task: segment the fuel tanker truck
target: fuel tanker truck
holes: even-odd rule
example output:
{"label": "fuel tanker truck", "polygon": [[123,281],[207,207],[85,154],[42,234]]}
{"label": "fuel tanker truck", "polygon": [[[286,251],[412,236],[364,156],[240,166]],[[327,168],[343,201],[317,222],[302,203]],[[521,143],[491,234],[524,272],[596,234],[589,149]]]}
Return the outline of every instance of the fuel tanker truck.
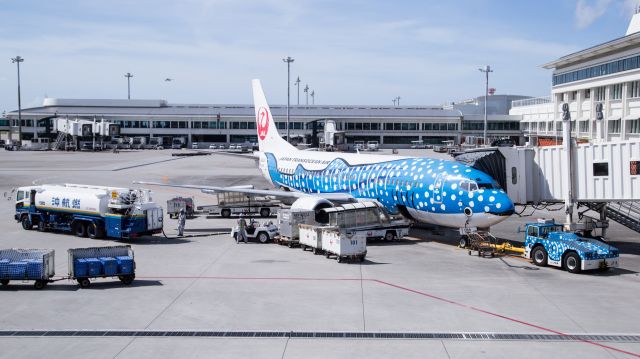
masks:
{"label": "fuel tanker truck", "polygon": [[118,239],[133,238],[162,232],[163,220],[163,208],[152,201],[150,190],[109,187],[75,184],[46,185],[21,187],[16,190],[16,207],[15,220],[19,222],[25,230],[31,230],[34,226],[40,231],[58,231],[72,233],[79,237],[102,238],[106,237]]}

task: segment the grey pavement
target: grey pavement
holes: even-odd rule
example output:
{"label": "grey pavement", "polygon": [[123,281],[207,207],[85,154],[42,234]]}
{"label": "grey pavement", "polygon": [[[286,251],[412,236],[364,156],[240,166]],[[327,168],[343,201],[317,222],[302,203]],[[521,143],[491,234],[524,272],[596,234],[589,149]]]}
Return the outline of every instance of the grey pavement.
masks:
{"label": "grey pavement", "polygon": [[[611,240],[622,249],[621,268],[576,276],[555,268],[539,268],[518,257],[479,258],[455,247],[456,237],[451,231],[415,228],[408,239],[396,243],[370,242],[365,263],[341,263],[300,250],[272,244],[237,244],[227,235],[206,235],[234,225],[234,220],[201,216],[188,220],[185,233],[198,236],[177,239],[177,221],[165,217],[165,237],[160,235],[127,241],[134,248],[137,265],[137,279],[130,288],[110,279],[96,280],[89,289],[80,289],[75,282],[63,280],[38,291],[26,282],[0,288],[0,330],[109,330],[319,332],[401,333],[640,334],[640,239],[638,234],[612,223]],[[78,357],[132,358],[151,357],[242,357],[287,358],[344,357],[525,358],[542,357],[625,358],[640,354],[640,341],[522,340],[407,339],[163,337],[23,336],[0,336],[0,358],[41,357],[73,358]],[[269,188],[251,159],[217,155],[177,159],[168,151],[150,151],[110,153],[0,152],[0,194],[18,186],[34,183],[75,183],[128,186],[135,180],[221,185],[253,184],[258,188]],[[67,248],[117,245],[122,242],[74,237],[70,235],[23,230],[13,219],[13,199],[0,198],[0,248],[55,248],[57,276],[67,275]],[[538,211],[533,217],[513,217],[492,229],[498,236],[516,241],[522,237],[516,228],[539,217],[562,219],[560,212]],[[213,203],[210,195],[183,189],[153,188],[155,200],[163,204],[174,195],[193,196],[197,205]]]}

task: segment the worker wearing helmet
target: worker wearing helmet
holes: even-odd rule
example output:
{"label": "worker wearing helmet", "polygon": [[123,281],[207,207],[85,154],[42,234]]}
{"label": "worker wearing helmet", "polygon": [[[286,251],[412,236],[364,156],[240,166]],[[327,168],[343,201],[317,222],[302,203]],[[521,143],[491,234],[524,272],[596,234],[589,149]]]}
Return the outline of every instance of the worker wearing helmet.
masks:
{"label": "worker wearing helmet", "polygon": [[240,217],[238,221],[238,233],[236,237],[236,243],[239,243],[241,239],[246,243],[248,242],[246,230],[247,224],[244,218],[244,214],[240,214]]}

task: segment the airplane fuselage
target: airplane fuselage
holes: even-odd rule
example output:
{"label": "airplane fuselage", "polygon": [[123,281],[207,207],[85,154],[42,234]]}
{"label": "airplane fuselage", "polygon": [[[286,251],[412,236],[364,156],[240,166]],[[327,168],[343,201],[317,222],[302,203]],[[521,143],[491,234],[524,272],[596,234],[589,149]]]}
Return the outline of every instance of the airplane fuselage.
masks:
{"label": "airplane fuselage", "polygon": [[491,177],[473,168],[457,162],[438,159],[362,154],[295,151],[288,154],[260,153],[260,168],[264,176],[277,187],[307,193],[345,193],[357,198],[375,199],[384,205],[390,212],[408,214],[417,221],[451,227],[475,227],[486,228],[503,220],[513,213],[513,204],[507,195]]}

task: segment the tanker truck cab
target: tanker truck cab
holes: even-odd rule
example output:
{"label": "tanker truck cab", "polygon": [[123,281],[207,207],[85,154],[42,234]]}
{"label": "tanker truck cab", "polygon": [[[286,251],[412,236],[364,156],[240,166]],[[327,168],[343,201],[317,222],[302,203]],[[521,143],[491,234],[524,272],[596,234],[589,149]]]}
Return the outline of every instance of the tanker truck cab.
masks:
{"label": "tanker truck cab", "polygon": [[539,220],[539,223],[530,223],[526,225],[525,236],[525,257],[531,259],[535,265],[542,266],[547,265],[561,267],[572,273],[578,273],[584,270],[603,269],[618,267],[619,257],[619,250],[597,239],[582,237],[575,233],[564,231],[562,226],[547,220]]}
{"label": "tanker truck cab", "polygon": [[15,220],[21,223],[24,230],[31,230],[34,226],[40,231],[54,231],[69,232],[80,237],[101,238],[105,237],[121,239],[138,237],[142,235],[158,233],[162,231],[162,220],[163,208],[152,202],[150,190],[70,184],[63,185],[44,185],[18,188],[16,192],[16,207]]}

